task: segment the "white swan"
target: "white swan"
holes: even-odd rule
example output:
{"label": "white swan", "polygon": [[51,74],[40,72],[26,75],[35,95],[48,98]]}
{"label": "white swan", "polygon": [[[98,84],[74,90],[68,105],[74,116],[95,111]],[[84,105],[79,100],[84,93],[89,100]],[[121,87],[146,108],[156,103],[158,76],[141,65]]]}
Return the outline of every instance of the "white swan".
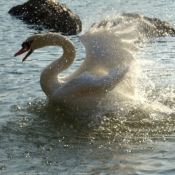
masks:
{"label": "white swan", "polygon": [[132,53],[138,50],[133,43],[141,37],[138,26],[131,21],[121,22],[121,20],[117,21],[110,21],[104,20],[93,25],[87,33],[80,37],[80,40],[84,45],[86,52],[86,57],[80,67],[71,74],[65,77],[59,77],[59,74],[70,66],[75,61],[76,51],[74,45],[68,38],[59,34],[52,33],[42,34],[37,34],[27,39],[22,45],[22,49],[14,55],[16,56],[28,51],[27,55],[23,58],[23,62],[34,50],[47,46],[59,46],[63,48],[63,55],[54,61],[45,68],[41,75],[40,80],[41,87],[51,102],[63,104],[71,108],[75,109],[95,108],[103,103],[103,106],[117,102],[121,101],[123,99],[133,98],[135,94],[135,87],[137,78],[138,70],[137,62]]}

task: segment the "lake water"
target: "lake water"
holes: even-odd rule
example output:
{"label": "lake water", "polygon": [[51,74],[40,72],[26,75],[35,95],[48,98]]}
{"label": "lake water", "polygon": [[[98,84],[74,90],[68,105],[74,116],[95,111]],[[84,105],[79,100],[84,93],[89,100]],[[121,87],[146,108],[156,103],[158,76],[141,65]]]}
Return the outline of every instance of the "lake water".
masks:
{"label": "lake water", "polygon": [[[91,175],[111,175],[115,174],[126,175],[130,174],[135,175],[161,174],[165,175],[175,174],[175,62],[175,38],[168,36],[164,38],[152,39],[141,44],[141,51],[137,58],[140,65],[140,75],[138,83],[138,90],[140,94],[157,108],[157,112],[144,111],[139,109],[139,104],[134,106],[132,110],[128,111],[127,116],[118,116],[116,113],[103,115],[97,114],[90,116],[92,120],[88,123],[80,121],[81,115],[77,116],[72,112],[68,112],[65,108],[57,106],[48,106],[46,102],[46,98],[40,87],[39,78],[43,68],[62,53],[60,49],[56,50],[51,47],[42,49],[35,52],[25,63],[21,63],[21,58],[14,58],[13,56],[19,49],[23,41],[29,36],[38,32],[29,26],[21,21],[9,15],[8,10],[13,6],[25,2],[25,0],[9,0],[11,1],[0,0],[0,7],[0,96],[0,174],[5,175],[11,174],[16,175],[72,175],[76,174]],[[80,16],[83,24],[83,33],[88,30],[92,23],[102,18],[114,18],[118,16],[123,12],[127,13],[132,12],[141,13],[149,17],[155,17],[166,21],[175,26],[174,16],[175,16],[175,0],[161,0],[157,1],[143,0],[135,0],[131,1],[125,0],[100,0],[95,2],[75,0],[60,0],[59,3],[64,3],[74,12]],[[83,46],[78,40],[77,36],[69,36],[76,46],[77,52],[77,57],[75,63],[67,72],[71,72],[80,65],[85,55]]]}

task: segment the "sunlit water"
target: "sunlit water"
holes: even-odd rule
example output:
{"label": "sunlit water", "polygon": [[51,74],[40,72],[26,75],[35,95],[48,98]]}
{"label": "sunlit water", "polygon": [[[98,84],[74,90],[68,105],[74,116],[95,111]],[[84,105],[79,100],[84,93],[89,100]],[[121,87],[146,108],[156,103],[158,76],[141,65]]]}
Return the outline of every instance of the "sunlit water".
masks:
{"label": "sunlit water", "polygon": [[[0,5],[0,81],[0,170],[0,174],[33,174],[37,174],[41,175],[46,174],[110,174],[175,174],[175,69],[175,45],[174,38],[170,37],[152,39],[139,44],[140,54],[136,56],[140,65],[140,74],[138,84],[138,90],[139,94],[144,100],[140,100],[135,104],[127,102],[120,110],[105,114],[97,113],[91,115],[85,118],[83,112],[72,111],[60,106],[48,105],[44,94],[41,90],[39,82],[39,77],[41,72],[46,65],[55,58],[59,57],[62,53],[61,49],[56,49],[52,47],[42,49],[37,51],[23,65],[20,58],[14,58],[13,55],[19,49],[22,42],[29,36],[38,32],[14,17],[11,17],[7,12],[13,6],[26,1],[22,0],[17,1],[13,0],[9,1],[1,0]],[[103,0],[95,2],[74,0],[75,1],[65,0],[58,1],[64,3],[77,14],[81,17],[83,24],[83,33],[90,27],[92,23],[102,18],[115,18],[124,12],[128,13],[133,12],[141,13],[150,17],[156,17],[167,21],[175,26],[174,18],[175,14],[175,4],[173,0],[166,0],[156,1],[142,0],[126,1]],[[81,64],[85,55],[83,45],[78,41],[77,36],[68,36],[75,43],[77,50],[77,58],[74,64],[66,73],[71,72]]]}

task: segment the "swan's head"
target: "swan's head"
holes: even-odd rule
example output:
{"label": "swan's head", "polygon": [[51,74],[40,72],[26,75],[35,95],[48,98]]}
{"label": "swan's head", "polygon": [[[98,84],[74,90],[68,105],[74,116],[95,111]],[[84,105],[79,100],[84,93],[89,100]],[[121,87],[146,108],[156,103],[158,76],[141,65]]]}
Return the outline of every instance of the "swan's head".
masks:
{"label": "swan's head", "polygon": [[43,40],[43,35],[41,34],[38,34],[34,35],[26,39],[27,40],[22,43],[22,48],[13,56],[17,56],[24,53],[24,52],[28,52],[27,53],[23,59],[22,60],[23,63],[27,58],[27,57],[33,53],[33,51],[41,47],[41,44]]}

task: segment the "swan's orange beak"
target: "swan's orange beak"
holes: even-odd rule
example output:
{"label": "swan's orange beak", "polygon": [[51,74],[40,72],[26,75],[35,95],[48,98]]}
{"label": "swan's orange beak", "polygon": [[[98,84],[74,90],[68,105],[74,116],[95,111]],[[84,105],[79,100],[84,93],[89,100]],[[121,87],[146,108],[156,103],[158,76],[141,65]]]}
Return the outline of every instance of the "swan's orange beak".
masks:
{"label": "swan's orange beak", "polygon": [[23,59],[22,60],[23,63],[27,58],[30,54],[31,56],[31,53],[34,51],[30,49],[30,51],[29,49],[26,45],[21,49],[14,55],[15,57],[19,55],[25,53],[23,52],[29,51]]}

